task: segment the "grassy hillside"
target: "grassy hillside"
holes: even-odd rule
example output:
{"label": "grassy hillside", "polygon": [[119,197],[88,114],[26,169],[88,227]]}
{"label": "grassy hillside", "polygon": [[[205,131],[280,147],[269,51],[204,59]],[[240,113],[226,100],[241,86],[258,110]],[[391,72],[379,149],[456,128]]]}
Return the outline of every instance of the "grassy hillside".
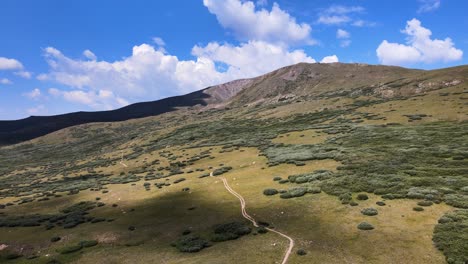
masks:
{"label": "grassy hillside", "polygon": [[[278,235],[253,226],[241,216],[239,200],[225,189],[219,177],[225,177],[233,189],[245,198],[248,213],[263,223],[292,237],[296,243],[288,263],[463,263],[468,261],[466,217],[468,206],[468,86],[465,78],[468,66],[427,72],[400,68],[362,65],[313,65],[299,64],[249,81],[221,95],[226,100],[201,108],[185,108],[155,116],[121,122],[88,124],[71,127],[25,142],[0,148],[0,259],[9,263],[104,263],[235,263],[279,263],[287,247],[287,240]],[[248,234],[218,233],[220,225],[251,229]],[[344,82],[365,73],[366,79]],[[361,230],[364,221],[374,229]],[[306,255],[295,254],[299,249]]]}

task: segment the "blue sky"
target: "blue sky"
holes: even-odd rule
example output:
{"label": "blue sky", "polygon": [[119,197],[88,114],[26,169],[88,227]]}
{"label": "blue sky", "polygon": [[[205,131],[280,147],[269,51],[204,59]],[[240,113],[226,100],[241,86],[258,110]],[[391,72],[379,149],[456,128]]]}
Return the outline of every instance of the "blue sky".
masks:
{"label": "blue sky", "polygon": [[161,1],[75,0],[70,1],[56,0],[1,0],[0,5],[0,106],[0,120],[20,119],[32,115],[50,115],[76,111],[89,111],[115,109],[134,102],[154,100],[169,96],[182,94],[227,81],[260,75],[280,67],[301,62],[354,62],[403,66],[413,68],[432,69],[467,64],[465,53],[468,49],[468,20],[466,13],[468,2],[441,0],[362,0],[350,1],[260,0],[256,1],[222,0]]}

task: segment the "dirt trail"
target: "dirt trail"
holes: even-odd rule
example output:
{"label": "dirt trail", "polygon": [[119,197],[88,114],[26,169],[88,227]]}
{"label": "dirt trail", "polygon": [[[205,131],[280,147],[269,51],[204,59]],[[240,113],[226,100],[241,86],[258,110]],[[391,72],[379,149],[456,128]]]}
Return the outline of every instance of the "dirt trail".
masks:
{"label": "dirt trail", "polygon": [[[249,215],[246,210],[246,203],[243,197],[232,189],[229,185],[225,177],[217,177],[221,179],[223,183],[225,188],[232,194],[238,198],[241,204],[241,212],[244,218],[245,218],[251,222],[255,227],[259,226],[254,218]],[[268,230],[275,233],[280,235],[285,238],[289,239],[289,246],[285,254],[281,263],[283,264],[287,263],[288,260],[294,246],[294,240],[290,237],[285,234],[273,229],[266,227],[264,227]],[[211,171],[210,176],[214,177],[212,172]]]}

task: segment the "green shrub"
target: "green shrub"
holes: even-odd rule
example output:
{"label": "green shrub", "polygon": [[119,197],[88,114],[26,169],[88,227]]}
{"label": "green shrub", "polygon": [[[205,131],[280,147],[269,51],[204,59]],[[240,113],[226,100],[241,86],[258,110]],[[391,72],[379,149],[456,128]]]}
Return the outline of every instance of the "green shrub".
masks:
{"label": "green shrub", "polygon": [[264,226],[259,226],[257,230],[258,233],[260,234],[264,234],[268,232],[268,228],[267,230]]}
{"label": "green shrub", "polygon": [[365,222],[361,222],[357,227],[358,229],[363,230],[372,230],[375,228],[369,223]]}
{"label": "green shrub", "polygon": [[268,196],[275,195],[279,192],[277,190],[272,188],[267,188],[269,189],[265,189],[263,192],[263,194]]}
{"label": "green shrub", "polygon": [[79,251],[83,248],[82,245],[78,244],[79,245],[72,245],[61,248],[57,250],[58,253],[63,254],[68,254],[73,253]]}
{"label": "green shrub", "polygon": [[312,187],[307,187],[307,192],[310,193],[314,194],[321,193],[321,188],[316,186]]}
{"label": "green shrub", "polygon": [[303,249],[298,249],[296,253],[297,255],[302,256],[307,254],[307,252]]}
{"label": "green shrub", "polygon": [[351,193],[344,193],[340,195],[339,194],[339,199],[342,203],[343,204],[348,204],[352,201],[352,197]]}
{"label": "green shrub", "polygon": [[423,200],[425,201],[421,201],[417,203],[419,206],[427,206],[425,207],[433,205],[433,202],[431,201]]}
{"label": "green shrub", "polygon": [[349,202],[349,205],[352,206],[357,206],[360,204],[356,203],[358,202],[353,201]]}
{"label": "green shrub", "polygon": [[449,264],[468,263],[468,214],[468,210],[455,210],[457,211],[450,212],[446,214],[439,219],[439,223],[435,226],[434,231],[433,240],[437,248],[443,252]]}
{"label": "green shrub", "polygon": [[418,207],[413,207],[413,210],[418,212],[423,211],[424,211],[424,208],[422,207],[416,206]]}
{"label": "green shrub", "polygon": [[379,206],[385,206],[386,204],[386,203],[382,201],[378,201],[375,203]]}
{"label": "green shrub", "polygon": [[280,194],[280,198],[287,199],[296,197],[300,197],[306,194],[307,192],[307,188],[305,187],[293,187],[295,188],[290,188],[286,193],[282,193]]}
{"label": "green shrub", "polygon": [[275,176],[273,179],[273,181],[279,181],[283,179],[279,176]]}
{"label": "green shrub", "polygon": [[84,240],[86,241],[82,241],[78,244],[81,245],[83,247],[92,247],[98,245],[98,241],[96,240]]}
{"label": "green shrub", "polygon": [[361,193],[357,195],[357,200],[368,200],[368,195],[367,194],[363,194]]}
{"label": "green shrub", "polygon": [[171,245],[177,248],[180,252],[184,252],[191,253],[198,252],[204,248],[211,246],[211,244],[206,240],[197,235],[191,234],[183,236],[173,243]]}
{"label": "green shrub", "polygon": [[55,236],[51,238],[50,241],[53,242],[57,242],[61,240],[61,237],[57,236]]}
{"label": "green shrub", "polygon": [[372,208],[365,208],[361,210],[361,212],[363,215],[370,216],[374,216],[378,214],[378,211],[376,209]]}
{"label": "green shrub", "polygon": [[172,183],[176,184],[186,180],[185,178],[180,178],[176,180]]}
{"label": "green shrub", "polygon": [[231,222],[224,224],[216,225],[214,229],[214,236],[212,237],[212,241],[215,242],[219,242],[236,239],[244,235],[251,233],[252,229],[244,224],[245,223],[239,222]]}

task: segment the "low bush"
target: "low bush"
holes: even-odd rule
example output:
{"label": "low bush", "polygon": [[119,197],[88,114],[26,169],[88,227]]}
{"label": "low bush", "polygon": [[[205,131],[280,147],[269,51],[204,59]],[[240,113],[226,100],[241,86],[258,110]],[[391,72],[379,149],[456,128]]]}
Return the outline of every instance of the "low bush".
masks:
{"label": "low bush", "polygon": [[386,204],[386,203],[382,201],[378,201],[375,203],[379,206],[385,206]]}
{"label": "low bush", "polygon": [[422,207],[416,206],[418,207],[413,207],[413,210],[418,212],[423,211],[424,211],[424,208]]}
{"label": "low bush", "polygon": [[82,245],[78,244],[79,245],[72,245],[61,248],[57,250],[58,253],[63,254],[68,254],[73,253],[79,251],[83,248]]}
{"label": "low bush", "polygon": [[245,223],[239,222],[232,222],[230,223],[222,224],[215,226],[214,231],[214,236],[212,237],[212,241],[215,242],[219,242],[236,239],[244,235],[251,233],[252,229],[244,224]]}
{"label": "low bush", "polygon": [[425,207],[433,205],[433,202],[431,201],[423,200],[425,201],[421,201],[417,203],[419,206],[425,206]]}
{"label": "low bush", "polygon": [[257,232],[260,234],[264,234],[268,232],[268,231],[264,226],[260,226],[259,228],[258,226]]}
{"label": "low bush", "polygon": [[53,242],[57,242],[61,240],[61,237],[57,236],[55,236],[51,238],[50,241]]}
{"label": "low bush", "polygon": [[180,252],[184,252],[191,253],[198,252],[203,249],[212,245],[206,240],[197,235],[191,234],[190,234],[188,235],[183,236],[173,243],[171,245],[177,248]]}
{"label": "low bush", "polygon": [[368,195],[366,194],[361,194],[363,193],[359,194],[358,194],[356,199],[359,200],[368,200]]}
{"label": "low bush", "polygon": [[98,241],[96,240],[84,240],[86,241],[82,241],[78,244],[81,245],[83,247],[92,247],[98,245]]}
{"label": "low bush", "polygon": [[374,216],[378,214],[378,211],[376,209],[372,208],[364,208],[366,209],[362,209],[361,212],[363,215],[370,216]]}
{"label": "low bush", "polygon": [[[275,176],[273,179],[273,181],[279,181],[283,179],[279,176]],[[1,209],[1,208],[0,207],[0,209]]]}
{"label": "low bush", "polygon": [[265,189],[263,192],[263,194],[268,196],[275,195],[279,192],[277,190],[272,188],[267,188],[269,189]]}
{"label": "low bush", "polygon": [[298,249],[296,253],[297,255],[302,256],[307,254],[307,252],[303,249]]}
{"label": "low bush", "polygon": [[185,178],[180,178],[176,180],[172,183],[176,184],[186,180]]}
{"label": "low bush", "polygon": [[309,193],[316,194],[321,193],[321,188],[319,187],[313,186],[315,187],[307,187],[307,193]]}
{"label": "low bush", "polygon": [[439,219],[439,223],[435,226],[434,231],[433,240],[437,248],[443,252],[449,264],[468,263],[468,210],[455,210],[457,211],[450,212],[446,214]]}
{"label": "low bush", "polygon": [[291,188],[285,193],[280,194],[280,198],[287,199],[291,198],[304,196],[307,192],[307,188],[305,187],[293,187],[295,188]]}
{"label": "low bush", "polygon": [[365,222],[361,222],[357,227],[358,229],[363,230],[372,230],[375,228],[369,223]]}

